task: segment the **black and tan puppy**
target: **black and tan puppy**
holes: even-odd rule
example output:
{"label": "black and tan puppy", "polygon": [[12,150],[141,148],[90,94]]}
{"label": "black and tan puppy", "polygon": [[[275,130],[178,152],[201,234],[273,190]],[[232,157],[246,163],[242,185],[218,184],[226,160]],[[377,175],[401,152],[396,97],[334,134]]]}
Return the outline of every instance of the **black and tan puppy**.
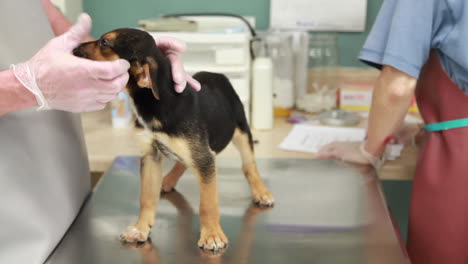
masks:
{"label": "black and tan puppy", "polygon": [[[170,62],[156,45],[152,36],[141,30],[124,28],[105,33],[99,40],[84,43],[75,49],[75,55],[95,60],[114,60],[120,58],[128,60],[131,65],[129,72],[130,76],[127,88],[129,94],[133,100],[139,120],[150,135],[148,149],[142,157],[141,170],[141,184],[140,215],[137,223],[129,228],[121,235],[121,240],[129,242],[138,242],[147,240],[150,230],[153,225],[160,191],[171,191],[188,166],[192,169],[198,180],[200,191],[200,211],[201,235],[198,245],[202,248],[215,251],[226,247],[228,241],[219,223],[219,217],[217,181],[217,172],[215,164],[215,155],[220,152],[232,141],[241,153],[244,174],[251,187],[254,202],[261,206],[272,206],[274,201],[273,197],[260,178],[255,164],[252,138],[241,101],[228,80],[224,75],[205,72],[198,73],[193,77],[201,83],[203,89],[198,93],[187,87],[181,95],[174,91]],[[161,156],[171,157],[177,161],[173,169],[162,179]]]}

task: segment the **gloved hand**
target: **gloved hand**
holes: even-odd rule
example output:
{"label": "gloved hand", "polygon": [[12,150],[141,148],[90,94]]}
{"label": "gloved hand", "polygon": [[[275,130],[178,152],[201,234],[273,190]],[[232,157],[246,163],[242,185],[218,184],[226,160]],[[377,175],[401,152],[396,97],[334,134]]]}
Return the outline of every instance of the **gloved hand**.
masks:
{"label": "gloved hand", "polygon": [[[422,129],[422,124],[402,124],[395,134],[388,142],[388,144],[396,144],[395,148],[388,148],[388,145],[381,157],[377,157],[367,152],[364,148],[364,142],[336,141],[328,144],[321,147],[317,154],[317,157],[325,159],[331,158],[359,164],[368,164],[372,165],[376,168],[382,167],[384,160],[392,160],[396,157],[398,157],[402,147],[404,146],[418,144],[422,139],[424,132]],[[400,144],[401,147],[396,146]],[[394,155],[396,151],[397,155]]]}
{"label": "gloved hand", "polygon": [[69,31],[49,41],[39,52],[26,62],[12,66],[15,75],[22,84],[35,95],[40,109],[55,109],[76,112],[102,110],[106,103],[114,99],[127,83],[129,76],[127,72],[130,66],[128,62],[122,59],[114,61],[94,61],[74,56],[71,51],[82,42],[89,33],[91,26],[91,18],[86,14],[82,14],[75,25],[71,27]]}
{"label": "gloved hand", "polygon": [[358,141],[336,141],[326,145],[322,147],[317,154],[317,158],[330,159],[328,158],[336,159],[359,164],[366,164],[374,166],[375,168],[379,168],[382,165],[383,161],[380,157],[376,157],[369,153],[364,149],[364,142]]}
{"label": "gloved hand", "polygon": [[167,56],[171,63],[173,79],[175,83],[175,87],[174,88],[177,92],[182,93],[188,83],[194,90],[199,91],[201,87],[200,83],[191,76],[185,72],[179,53],[183,52],[187,49],[184,43],[174,38],[170,37],[160,37],[155,40],[157,45],[163,52]]}
{"label": "gloved hand", "polygon": [[396,143],[405,145],[405,146],[418,144],[422,139],[424,135],[424,131],[422,128],[423,124],[408,124],[404,123],[397,132],[395,137],[393,137],[392,141],[389,142],[392,143]]}

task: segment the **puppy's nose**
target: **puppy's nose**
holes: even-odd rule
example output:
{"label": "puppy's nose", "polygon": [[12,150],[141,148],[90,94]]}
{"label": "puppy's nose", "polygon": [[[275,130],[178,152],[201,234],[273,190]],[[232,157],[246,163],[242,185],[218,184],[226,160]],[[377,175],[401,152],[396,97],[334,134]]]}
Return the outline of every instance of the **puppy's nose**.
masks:
{"label": "puppy's nose", "polygon": [[81,47],[78,47],[73,50],[73,54],[76,56],[85,58],[86,56],[86,54],[79,48]]}

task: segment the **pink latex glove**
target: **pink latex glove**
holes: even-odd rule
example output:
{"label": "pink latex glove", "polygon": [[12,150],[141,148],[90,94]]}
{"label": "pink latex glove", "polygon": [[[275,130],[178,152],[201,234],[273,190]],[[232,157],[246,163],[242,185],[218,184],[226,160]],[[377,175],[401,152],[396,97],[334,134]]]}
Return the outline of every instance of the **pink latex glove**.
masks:
{"label": "pink latex glove", "polygon": [[160,37],[154,40],[157,45],[163,52],[167,56],[171,63],[172,70],[172,74],[175,85],[174,89],[179,93],[183,92],[187,84],[188,83],[194,90],[199,91],[201,87],[200,83],[187,73],[185,71],[179,53],[186,51],[186,45],[181,41],[171,37]]}
{"label": "pink latex glove", "polygon": [[114,61],[94,61],[74,56],[71,51],[82,42],[90,32],[91,26],[91,18],[86,13],[79,16],[78,22],[65,33],[49,41],[39,52],[26,62],[12,66],[16,77],[22,84],[36,96],[40,110],[55,109],[73,112],[93,111],[103,109],[108,102],[114,99],[127,83],[129,76],[127,72],[130,66],[128,62],[122,59]]}

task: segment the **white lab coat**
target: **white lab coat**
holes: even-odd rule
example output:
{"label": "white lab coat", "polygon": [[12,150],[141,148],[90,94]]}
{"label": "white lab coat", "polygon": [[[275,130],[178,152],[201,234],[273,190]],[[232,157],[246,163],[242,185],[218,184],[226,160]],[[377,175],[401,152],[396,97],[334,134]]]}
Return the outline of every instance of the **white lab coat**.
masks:
{"label": "white lab coat", "polygon": [[[0,116],[0,263],[23,264],[43,263],[54,249],[76,216],[90,190],[89,168],[79,115],[58,111],[45,111],[37,112],[33,108]],[[10,64],[25,61],[35,54],[54,35],[39,0],[0,0],[0,70],[8,69]]]}

